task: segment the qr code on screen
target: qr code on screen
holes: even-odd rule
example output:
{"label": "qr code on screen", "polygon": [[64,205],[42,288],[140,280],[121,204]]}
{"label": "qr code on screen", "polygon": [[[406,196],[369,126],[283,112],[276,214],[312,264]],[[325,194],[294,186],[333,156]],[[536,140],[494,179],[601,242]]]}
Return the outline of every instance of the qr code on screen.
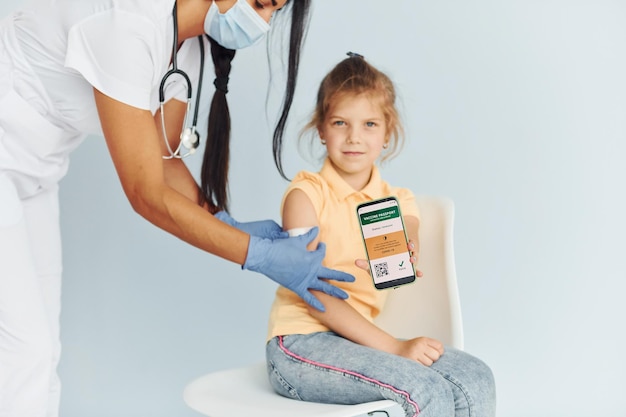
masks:
{"label": "qr code on screen", "polygon": [[381,262],[383,263],[376,264],[374,265],[376,277],[379,278],[389,275],[388,266],[387,262]]}

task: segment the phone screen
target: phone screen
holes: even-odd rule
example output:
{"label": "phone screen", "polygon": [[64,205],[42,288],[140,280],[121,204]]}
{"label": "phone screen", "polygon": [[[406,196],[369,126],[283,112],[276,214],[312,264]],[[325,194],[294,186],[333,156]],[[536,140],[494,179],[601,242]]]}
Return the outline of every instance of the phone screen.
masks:
{"label": "phone screen", "polygon": [[382,289],[394,287],[415,281],[415,272],[410,260],[410,254],[407,248],[407,240],[399,204],[395,197],[387,197],[382,199],[360,204],[357,208],[357,213],[374,284],[377,289]]}

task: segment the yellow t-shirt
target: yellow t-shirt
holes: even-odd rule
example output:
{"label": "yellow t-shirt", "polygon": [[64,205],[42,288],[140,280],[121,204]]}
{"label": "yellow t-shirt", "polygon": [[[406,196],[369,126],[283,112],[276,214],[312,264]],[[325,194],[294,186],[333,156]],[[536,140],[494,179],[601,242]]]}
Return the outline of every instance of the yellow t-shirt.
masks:
{"label": "yellow t-shirt", "polygon": [[[355,281],[351,283],[331,281],[332,284],[345,290],[349,295],[347,302],[368,320],[373,321],[383,307],[388,292],[375,289],[369,273],[353,265],[356,259],[367,259],[356,213],[357,205],[371,200],[391,196],[398,198],[402,215],[420,218],[414,196],[410,190],[391,186],[381,179],[379,171],[375,166],[370,181],[362,191],[356,191],[341,178],[327,159],[319,173],[303,171],[299,172],[288,187],[285,196],[294,189],[299,189],[306,193],[313,205],[317,215],[320,227],[319,237],[326,245],[326,255],[322,265],[328,268],[346,272],[355,276]],[[281,286],[277,290],[275,299],[271,309],[268,327],[268,340],[276,336],[292,334],[306,334],[330,330],[308,313],[306,303],[293,292]]]}

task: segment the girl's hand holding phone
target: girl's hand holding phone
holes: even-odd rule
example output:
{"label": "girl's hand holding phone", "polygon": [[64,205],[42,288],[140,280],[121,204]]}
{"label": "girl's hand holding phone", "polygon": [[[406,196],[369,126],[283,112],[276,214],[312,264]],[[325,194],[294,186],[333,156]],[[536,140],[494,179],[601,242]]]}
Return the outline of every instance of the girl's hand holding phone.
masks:
{"label": "girl's hand holding phone", "polygon": [[[418,255],[415,250],[416,246],[415,242],[413,240],[409,240],[407,247],[411,255],[410,260],[413,265],[417,264],[418,259]],[[368,261],[365,259],[355,259],[355,265],[360,268],[370,273],[371,274]],[[421,278],[424,274],[419,270],[415,268],[416,276]]]}
{"label": "girl's hand holding phone", "polygon": [[[410,262],[414,265],[416,265],[418,261],[418,250],[416,250],[417,245],[415,243],[411,238],[408,243],[407,247],[410,253]],[[423,276],[423,274],[420,270],[416,269],[415,268],[415,273],[418,278]]]}

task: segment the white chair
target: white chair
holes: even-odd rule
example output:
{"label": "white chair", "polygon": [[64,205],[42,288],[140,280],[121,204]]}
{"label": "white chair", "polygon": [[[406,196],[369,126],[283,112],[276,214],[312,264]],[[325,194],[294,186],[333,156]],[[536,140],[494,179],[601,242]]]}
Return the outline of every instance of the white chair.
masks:
{"label": "white chair", "polygon": [[[391,291],[383,313],[375,320],[378,325],[398,338],[411,338],[423,335],[437,338],[447,345],[463,349],[463,331],[454,260],[453,235],[454,206],[451,200],[438,197],[418,196],[417,201],[421,212],[419,268],[424,276],[416,282]],[[274,392],[268,380],[264,361],[255,365],[210,373],[191,382],[184,390],[184,400],[187,405],[201,414],[212,417],[352,417],[380,411],[397,405],[393,401],[385,400],[353,405],[339,405],[305,402],[283,397]]]}

